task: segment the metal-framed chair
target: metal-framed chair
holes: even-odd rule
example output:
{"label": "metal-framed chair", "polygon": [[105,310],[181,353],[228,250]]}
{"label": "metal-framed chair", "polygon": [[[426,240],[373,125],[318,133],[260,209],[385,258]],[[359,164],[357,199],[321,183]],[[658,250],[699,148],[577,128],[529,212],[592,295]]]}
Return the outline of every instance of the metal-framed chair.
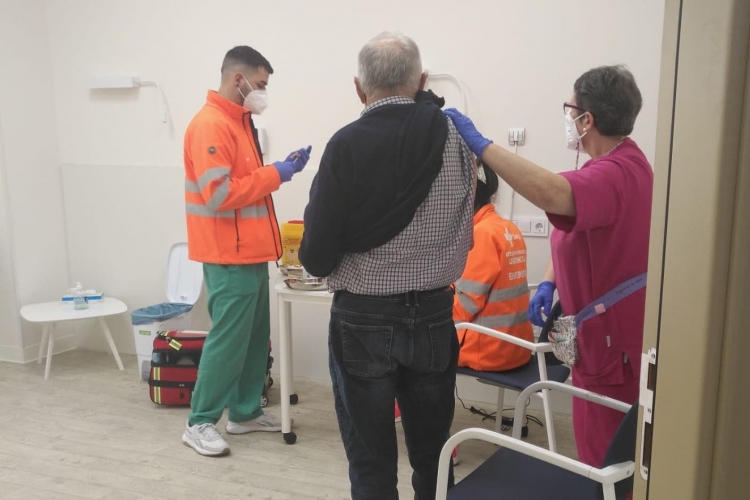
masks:
{"label": "metal-framed chair", "polygon": [[[544,381],[552,381],[563,383],[567,380],[570,374],[570,369],[554,356],[551,345],[548,341],[548,333],[552,326],[553,321],[560,313],[560,306],[558,302],[553,310],[544,327],[537,342],[531,342],[482,326],[472,323],[456,323],[456,330],[466,329],[496,338],[527,349],[532,352],[532,358],[527,364],[515,369],[496,372],[477,371],[466,367],[457,368],[457,374],[472,377],[481,383],[494,386],[498,388],[497,406],[496,431],[500,433],[504,402],[505,390],[512,390],[520,393],[537,382]],[[556,440],[552,412],[548,390],[544,389],[534,394],[542,399],[549,447],[550,451],[556,452]]]}
{"label": "metal-framed chair", "polygon": [[[450,438],[443,447],[440,457],[436,500],[469,500],[504,498],[531,498],[535,500],[623,500],[632,491],[638,414],[638,403],[630,405],[595,393],[556,382],[548,381],[533,384],[521,392],[514,416],[513,438],[485,429],[467,429],[459,432]],[[532,394],[543,390],[556,390],[623,412],[624,418],[608,449],[603,465],[599,469],[521,440],[521,426],[525,418],[526,408],[523,402]],[[448,471],[451,452],[461,442],[473,439],[483,440],[501,446],[499,450],[467,477],[448,490]]]}

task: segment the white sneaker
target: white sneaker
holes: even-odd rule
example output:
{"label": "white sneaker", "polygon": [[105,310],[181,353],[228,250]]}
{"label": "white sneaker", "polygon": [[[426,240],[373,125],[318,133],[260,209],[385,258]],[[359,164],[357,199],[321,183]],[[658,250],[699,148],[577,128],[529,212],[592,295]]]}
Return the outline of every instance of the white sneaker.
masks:
{"label": "white sneaker", "polygon": [[216,425],[212,424],[204,424],[193,426],[187,421],[186,428],[182,438],[184,444],[192,448],[198,453],[204,456],[210,456],[212,457],[225,455],[230,452],[229,446],[222,437]]}
{"label": "white sneaker", "polygon": [[[250,433],[253,432],[282,432],[282,425],[280,417],[272,413],[263,412],[264,414],[250,421],[239,423],[228,421],[226,428],[226,432],[233,435]],[[293,420],[291,422],[293,425]]]}

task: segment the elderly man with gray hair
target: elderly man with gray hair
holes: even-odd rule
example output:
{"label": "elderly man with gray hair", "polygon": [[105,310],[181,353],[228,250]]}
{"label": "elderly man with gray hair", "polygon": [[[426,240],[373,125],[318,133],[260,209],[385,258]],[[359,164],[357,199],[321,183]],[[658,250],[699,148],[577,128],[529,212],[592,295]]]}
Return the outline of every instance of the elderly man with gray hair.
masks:
{"label": "elderly man with gray hair", "polygon": [[308,272],[327,279],[334,294],[329,331],[329,363],[340,430],[350,466],[352,499],[397,499],[397,444],[393,416],[393,398],[398,398],[409,457],[414,472],[412,482],[416,499],[434,499],[439,453],[449,434],[453,416],[458,343],[453,320],[453,283],[461,276],[472,241],[473,195],[476,171],[472,154],[442,110],[443,100],[423,90],[428,75],[423,74],[419,50],[414,41],[400,34],[384,33],[368,42],[359,53],[359,74],[355,81],[356,91],[365,108],[360,118],[337,132],[328,143],[311,190],[299,258]]}

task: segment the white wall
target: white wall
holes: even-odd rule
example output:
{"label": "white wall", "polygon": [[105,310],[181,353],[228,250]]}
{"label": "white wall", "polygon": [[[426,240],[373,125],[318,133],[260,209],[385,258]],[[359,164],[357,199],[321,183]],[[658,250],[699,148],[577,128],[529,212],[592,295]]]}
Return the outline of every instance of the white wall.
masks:
{"label": "white wall", "polygon": [[[645,100],[634,136],[651,159],[654,151],[663,3],[657,0],[603,0],[463,2],[381,0],[375,9],[362,9],[361,3],[343,0],[267,2],[227,0],[189,4],[178,0],[111,2],[88,0],[58,0],[46,2],[60,155],[64,182],[71,276],[122,298],[133,308],[163,300],[165,261],[170,243],[185,238],[182,208],[182,134],[188,122],[203,103],[206,91],[219,85],[219,66],[225,51],[237,44],[248,44],[260,50],[276,69],[269,86],[271,106],[262,119],[270,138],[269,163],[302,145],[314,145],[311,165],[275,196],[280,221],[301,217],[314,171],[329,136],[357,116],[361,108],[352,85],[358,50],[367,39],[385,29],[400,30],[416,39],[431,73],[452,73],[464,82],[469,93],[470,113],[484,133],[503,144],[508,127],[526,127],[528,141],[519,153],[555,172],[573,168],[575,154],[565,150],[562,105],[570,96],[574,79],[591,66],[624,62],[634,71]],[[319,379],[327,379],[326,344],[327,314],[308,306],[295,313],[296,375]],[[131,74],[160,83],[167,97],[172,121],[168,127],[160,123],[157,91],[152,88],[96,94],[85,89],[85,77],[99,74]],[[547,239],[529,239],[529,275],[532,282],[540,280],[549,255]],[[119,319],[113,332],[122,351],[134,350],[126,317]],[[436,81],[433,88],[447,97],[451,106],[461,106],[458,92],[448,82]],[[514,212],[519,216],[541,216],[539,210],[517,197]],[[491,401],[491,393],[475,393]]]}
{"label": "white wall", "polygon": [[0,126],[0,325],[5,325],[0,331],[0,360],[9,360],[18,362],[23,360],[22,352],[23,344],[19,312],[17,303],[15,277],[10,230],[11,224],[9,211],[8,187],[6,178],[7,174],[5,167],[2,134],[2,130]]}
{"label": "white wall", "polygon": [[[43,0],[16,1],[0,0],[0,122],[3,139],[5,183],[2,199],[5,222],[0,224],[3,244],[7,247],[1,260],[4,290],[0,297],[3,311],[17,311],[18,307],[32,303],[58,299],[67,289],[69,280],[61,183],[57,145],[57,127],[54,95],[55,83],[51,63],[45,11],[46,5]],[[12,351],[0,352],[0,359],[23,360],[35,353],[40,337],[40,329],[27,323],[23,323],[23,337],[12,333],[19,321],[14,313],[9,319],[9,332],[0,334],[0,346],[9,342],[4,337],[16,338]],[[59,329],[58,350],[70,347],[69,328]],[[13,287],[6,289],[12,273]]]}

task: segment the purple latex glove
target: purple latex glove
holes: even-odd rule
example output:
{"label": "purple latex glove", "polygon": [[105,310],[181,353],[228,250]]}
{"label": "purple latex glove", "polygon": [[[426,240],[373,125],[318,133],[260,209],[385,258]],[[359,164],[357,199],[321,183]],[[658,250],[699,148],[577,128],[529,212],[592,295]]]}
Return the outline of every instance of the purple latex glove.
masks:
{"label": "purple latex glove", "polygon": [[297,172],[295,163],[292,161],[284,161],[282,162],[276,162],[272,164],[278,172],[282,182],[288,182],[292,179],[293,175]]}
{"label": "purple latex glove", "polygon": [[291,153],[284,161],[272,163],[277,170],[282,182],[288,182],[292,179],[293,175],[303,170],[309,160],[312,147],[310,145],[305,149],[300,149]]}
{"label": "purple latex glove", "polygon": [[486,138],[477,130],[472,120],[464,115],[454,108],[450,108],[443,111],[454,123],[459,133],[470,149],[477,157],[481,158],[484,151],[493,141]]}
{"label": "purple latex glove", "polygon": [[309,160],[312,147],[311,145],[306,148],[300,149],[291,153],[285,160],[287,162],[294,162],[297,168],[296,173],[300,171],[305,167]]}
{"label": "purple latex glove", "polygon": [[543,308],[545,316],[550,316],[553,303],[554,293],[556,287],[554,283],[546,281],[540,283],[534,296],[531,300],[529,306],[529,318],[533,325],[544,327],[546,321],[542,317],[541,312]]}

